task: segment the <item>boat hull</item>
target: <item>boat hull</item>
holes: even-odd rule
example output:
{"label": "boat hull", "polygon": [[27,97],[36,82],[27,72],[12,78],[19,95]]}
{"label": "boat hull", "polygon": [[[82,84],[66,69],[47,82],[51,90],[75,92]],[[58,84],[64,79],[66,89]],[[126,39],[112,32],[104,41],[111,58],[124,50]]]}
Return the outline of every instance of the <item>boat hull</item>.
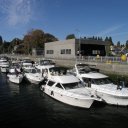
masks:
{"label": "boat hull", "polygon": [[41,90],[46,94],[51,97],[61,102],[75,107],[86,108],[90,108],[94,101],[94,99],[92,98],[80,98],[72,96],[72,94],[67,92],[68,93],[63,93],[63,92],[59,90],[59,91],[52,90],[44,86],[41,86]]}
{"label": "boat hull", "polygon": [[37,85],[41,83],[44,79],[44,78],[40,76],[36,76],[35,74],[35,76],[31,74],[26,74],[25,76],[28,81],[32,84],[36,84]]}
{"label": "boat hull", "polygon": [[106,102],[108,104],[115,105],[124,106],[128,106],[128,94],[127,96],[119,95],[110,94],[98,91],[96,92],[98,96],[102,98],[104,102]]}
{"label": "boat hull", "polygon": [[14,83],[19,84],[22,82],[23,78],[23,76],[10,75],[7,75],[9,79],[9,81]]}
{"label": "boat hull", "polygon": [[9,70],[9,68],[7,67],[1,67],[1,72],[4,73],[8,72]]}

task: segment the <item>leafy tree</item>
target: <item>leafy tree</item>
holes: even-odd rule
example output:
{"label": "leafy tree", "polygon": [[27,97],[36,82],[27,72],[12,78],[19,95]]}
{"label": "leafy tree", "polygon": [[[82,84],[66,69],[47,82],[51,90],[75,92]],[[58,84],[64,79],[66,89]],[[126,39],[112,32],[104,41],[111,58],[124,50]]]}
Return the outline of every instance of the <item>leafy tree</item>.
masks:
{"label": "leafy tree", "polygon": [[49,42],[55,41],[59,39],[56,38],[52,35],[48,33],[45,34],[42,30],[38,29],[34,29],[36,30],[32,30],[30,31],[25,35],[23,40],[25,49],[25,53],[28,54],[32,52],[32,48],[40,48],[44,49],[44,43]]}
{"label": "leafy tree", "polygon": [[69,34],[68,36],[67,34],[66,40],[69,39],[75,39],[76,38],[74,34]]}
{"label": "leafy tree", "polygon": [[[17,38],[14,38],[9,44],[8,51],[9,53],[13,53],[11,52],[14,51],[14,48],[17,44],[17,46],[23,43],[21,39]],[[15,52],[16,52],[16,51],[15,50]]]}
{"label": "leafy tree", "polygon": [[52,34],[46,33],[44,35],[44,42],[49,42],[58,41],[58,39],[54,36]]}
{"label": "leafy tree", "polygon": [[24,47],[24,52],[25,54],[29,54],[30,53],[31,45],[31,36],[29,35],[25,35],[23,39]]}
{"label": "leafy tree", "polygon": [[8,53],[8,48],[10,44],[10,42],[8,42],[4,41],[2,45],[0,47],[0,53]]}

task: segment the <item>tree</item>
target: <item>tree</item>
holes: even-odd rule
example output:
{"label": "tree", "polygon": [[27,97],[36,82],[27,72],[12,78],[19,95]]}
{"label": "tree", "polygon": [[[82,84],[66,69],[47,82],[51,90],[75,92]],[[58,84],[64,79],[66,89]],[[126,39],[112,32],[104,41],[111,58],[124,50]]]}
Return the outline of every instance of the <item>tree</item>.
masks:
{"label": "tree", "polygon": [[76,38],[74,34],[70,34],[66,36],[66,40],[69,39],[75,39]]}
{"label": "tree", "polygon": [[54,36],[48,33],[44,33],[43,31],[39,29],[34,29],[36,30],[33,29],[30,31],[25,35],[23,40],[25,48],[25,53],[28,54],[32,52],[32,48],[42,48],[43,51],[44,49],[44,43],[49,42],[57,41],[58,39]]}
{"label": "tree", "polygon": [[117,42],[117,47],[118,47],[122,46],[120,45],[120,41]]}
{"label": "tree", "polygon": [[107,37],[106,36],[105,41],[110,42],[110,45],[114,45],[112,39],[112,37]]}
{"label": "tree", "polygon": [[0,37],[0,44],[1,46],[3,42],[2,37],[1,35]]}
{"label": "tree", "polygon": [[8,53],[8,48],[10,44],[10,42],[8,42],[4,41],[2,45],[0,45],[0,53]]}
{"label": "tree", "polygon": [[109,41],[111,42],[111,45],[113,45],[112,37],[109,37]]}
{"label": "tree", "polygon": [[108,36],[107,38],[106,36],[105,41],[109,41]]}
{"label": "tree", "polygon": [[52,34],[46,33],[44,35],[44,40],[45,42],[49,42],[58,41],[58,39],[54,36]]}
{"label": "tree", "polygon": [[[19,45],[23,43],[23,41],[22,40],[18,38],[14,38],[9,44],[8,51],[10,54],[13,50],[14,51],[14,47]],[[16,50],[15,50],[16,53],[18,51]]]}
{"label": "tree", "polygon": [[30,53],[31,45],[30,46],[31,42],[31,36],[29,35],[25,35],[23,39],[24,47],[24,52],[25,54],[29,54]]}
{"label": "tree", "polygon": [[128,39],[126,42],[126,47],[128,50]]}

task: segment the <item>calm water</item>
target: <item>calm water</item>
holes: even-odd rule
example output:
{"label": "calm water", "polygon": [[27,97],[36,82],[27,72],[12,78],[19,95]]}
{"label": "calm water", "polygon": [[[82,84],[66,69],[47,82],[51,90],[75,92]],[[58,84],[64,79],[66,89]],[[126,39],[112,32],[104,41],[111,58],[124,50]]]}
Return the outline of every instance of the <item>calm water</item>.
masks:
{"label": "calm water", "polygon": [[72,107],[64,104],[52,99],[44,94],[40,91],[39,86],[28,84],[23,83],[25,84],[18,85],[10,83],[8,81],[5,74],[0,74],[0,128],[25,128],[29,127],[34,128],[42,127],[69,128],[88,128],[92,127],[103,128],[123,128],[128,127],[128,108],[124,107],[119,107],[102,104],[102,105],[98,104],[94,104],[90,109],[81,109]]}

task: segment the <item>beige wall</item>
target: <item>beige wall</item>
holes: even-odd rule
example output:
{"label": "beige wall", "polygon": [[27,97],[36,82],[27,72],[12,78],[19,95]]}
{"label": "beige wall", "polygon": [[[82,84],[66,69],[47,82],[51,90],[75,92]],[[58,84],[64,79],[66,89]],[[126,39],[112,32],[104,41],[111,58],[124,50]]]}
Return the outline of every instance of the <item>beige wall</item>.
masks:
{"label": "beige wall", "polygon": [[[55,58],[64,59],[68,59],[75,58],[75,39],[68,39],[70,40],[58,41],[47,43],[45,43],[45,57],[48,58]],[[71,54],[61,54],[61,50],[64,49],[71,49]],[[47,54],[47,50],[52,50],[55,52],[52,54]]]}

